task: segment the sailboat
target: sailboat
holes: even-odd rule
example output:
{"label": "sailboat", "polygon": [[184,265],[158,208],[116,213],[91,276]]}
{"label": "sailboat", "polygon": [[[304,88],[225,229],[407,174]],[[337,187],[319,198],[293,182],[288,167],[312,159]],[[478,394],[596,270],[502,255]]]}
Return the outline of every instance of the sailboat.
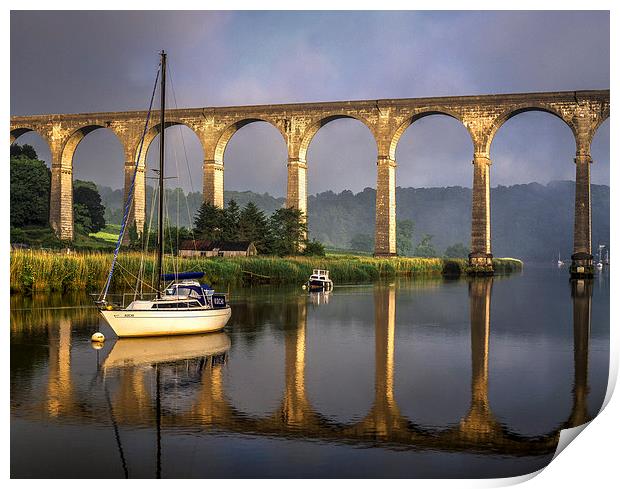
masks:
{"label": "sailboat", "polygon": [[604,264],[602,254],[602,250],[606,248],[605,245],[603,245],[599,244],[598,249],[598,262],[596,263],[596,267],[598,270],[602,270],[604,266]]}
{"label": "sailboat", "polygon": [[558,257],[557,264],[558,267],[562,267],[564,264],[564,263],[561,259],[560,253],[558,253]]}
{"label": "sailboat", "polygon": [[[123,220],[107,282],[96,303],[103,318],[118,337],[137,337],[205,333],[218,331],[224,328],[231,316],[231,309],[227,302],[225,294],[217,294],[206,284],[197,281],[204,276],[204,272],[190,272],[167,274],[162,274],[162,259],[164,252],[164,212],[163,208],[165,159],[164,154],[165,103],[166,69],[166,54],[163,50],[160,54],[161,61],[160,93],[161,97],[160,116],[160,133],[159,164],[157,258],[155,271],[157,279],[154,296],[149,299],[136,292],[132,301],[127,306],[123,303],[114,303],[109,299],[108,292],[126,225],[137,169],[137,163],[125,208]],[[149,121],[155,90],[154,90],[145,125],[145,135]],[[139,150],[141,153],[144,140],[144,134]]]}

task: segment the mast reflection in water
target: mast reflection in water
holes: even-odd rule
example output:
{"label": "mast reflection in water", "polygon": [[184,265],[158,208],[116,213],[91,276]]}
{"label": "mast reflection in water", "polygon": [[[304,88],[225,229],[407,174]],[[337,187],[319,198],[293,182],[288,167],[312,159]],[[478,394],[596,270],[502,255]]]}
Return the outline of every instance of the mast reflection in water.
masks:
{"label": "mast reflection in water", "polygon": [[608,281],[571,281],[553,271],[533,269],[518,277],[448,282],[436,280],[336,289],[327,300],[298,293],[298,289],[255,289],[236,293],[235,313],[227,333],[182,337],[111,340],[95,352],[87,338],[100,327],[95,310],[51,310],[18,297],[11,298],[11,470],[14,477],[505,477],[535,471],[551,461],[562,428],[584,424],[599,409],[606,390],[609,343]]}

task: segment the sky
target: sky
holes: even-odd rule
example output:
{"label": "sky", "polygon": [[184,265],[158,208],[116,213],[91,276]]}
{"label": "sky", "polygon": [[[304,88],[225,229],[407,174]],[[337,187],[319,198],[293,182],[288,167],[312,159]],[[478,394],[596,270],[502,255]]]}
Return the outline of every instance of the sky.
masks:
{"label": "sky", "polygon": [[[417,97],[610,88],[610,32],[608,11],[522,11],[282,12],[276,11],[186,12],[123,12],[11,11],[10,55],[11,115],[136,110],[147,107],[161,48],[168,52],[173,91],[170,106],[189,107]],[[512,118],[498,131],[491,149],[491,186],[574,178],[574,138],[565,123],[547,113],[529,112]],[[464,126],[446,116],[431,116],[416,122],[404,133],[396,150],[398,187],[472,186],[472,145]],[[349,190],[356,192],[376,184],[376,145],[368,129],[356,120],[336,120],[322,127],[313,140],[308,151],[308,193]],[[286,192],[286,146],[280,134],[270,124],[257,122],[240,129],[231,139],[224,156],[226,190],[250,190],[282,197]],[[102,128],[89,134],[79,145],[74,160],[74,177],[120,189],[123,183],[123,153],[120,143],[110,131]],[[187,190],[201,191],[202,150],[196,136],[186,127],[167,128],[167,149],[174,168],[179,167],[177,183]],[[609,120],[601,126],[592,144],[592,183],[609,184]],[[49,162],[49,150],[40,138],[30,132],[16,142],[33,144],[42,158]],[[156,161],[157,140],[149,152],[149,160]]]}

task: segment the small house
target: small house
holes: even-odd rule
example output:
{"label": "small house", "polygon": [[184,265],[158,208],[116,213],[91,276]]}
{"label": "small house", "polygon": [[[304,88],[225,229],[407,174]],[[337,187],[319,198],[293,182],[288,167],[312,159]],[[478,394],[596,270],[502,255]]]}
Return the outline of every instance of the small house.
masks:
{"label": "small house", "polygon": [[184,257],[208,257],[219,256],[223,257],[234,256],[252,256],[257,255],[257,251],[253,242],[247,241],[222,241],[200,240],[186,240],[181,243],[179,249],[179,256]]}

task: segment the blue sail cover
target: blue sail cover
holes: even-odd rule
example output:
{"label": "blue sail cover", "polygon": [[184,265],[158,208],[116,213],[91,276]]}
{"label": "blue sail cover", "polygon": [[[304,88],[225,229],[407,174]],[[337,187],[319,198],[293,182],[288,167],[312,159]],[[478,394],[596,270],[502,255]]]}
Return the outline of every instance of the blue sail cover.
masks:
{"label": "blue sail cover", "polygon": [[199,279],[201,278],[206,274],[203,272],[182,272],[177,274],[162,274],[162,279],[167,281],[174,280]]}

